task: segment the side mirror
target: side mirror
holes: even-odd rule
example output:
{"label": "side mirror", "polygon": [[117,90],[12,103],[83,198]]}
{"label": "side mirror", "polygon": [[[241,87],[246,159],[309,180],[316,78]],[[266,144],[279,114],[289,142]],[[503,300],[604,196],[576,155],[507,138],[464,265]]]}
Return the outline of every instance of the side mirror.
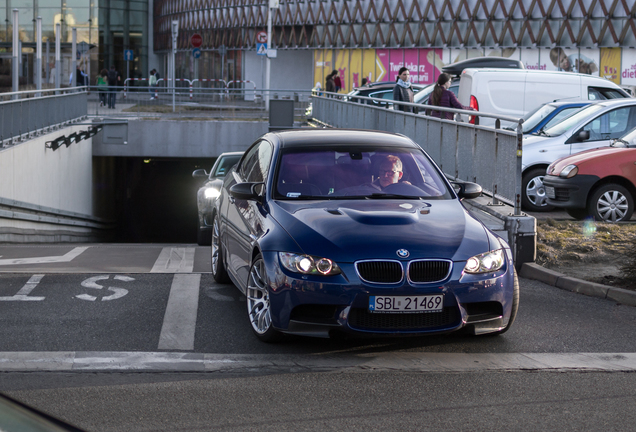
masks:
{"label": "side mirror", "polygon": [[259,201],[264,191],[264,183],[237,183],[230,188],[229,192],[231,196],[237,199],[246,200],[254,200]]}
{"label": "side mirror", "polygon": [[192,177],[196,178],[203,177],[208,177],[208,173],[203,169],[198,169],[194,171],[193,170]]}
{"label": "side mirror", "polygon": [[452,184],[454,187],[459,198],[462,199],[466,198],[467,199],[471,199],[478,198],[482,193],[482,187],[476,183],[468,182],[453,182]]}
{"label": "side mirror", "polygon": [[589,130],[583,130],[579,132],[577,138],[578,141],[585,141],[589,140],[590,136],[590,134]]}

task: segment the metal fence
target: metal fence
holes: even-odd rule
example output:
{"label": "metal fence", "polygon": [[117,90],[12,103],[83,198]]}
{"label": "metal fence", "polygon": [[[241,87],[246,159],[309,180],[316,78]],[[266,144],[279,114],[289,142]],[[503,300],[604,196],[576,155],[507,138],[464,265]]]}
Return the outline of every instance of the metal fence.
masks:
{"label": "metal fence", "polygon": [[54,128],[87,116],[87,94],[84,88],[66,88],[62,89],[27,91],[0,94],[0,147],[11,144],[23,139],[27,139]]}
{"label": "metal fence", "polygon": [[[523,119],[479,113],[480,117],[487,117],[517,124],[516,131],[480,126],[460,121],[442,119],[424,114],[415,114],[375,106],[368,103],[373,101],[386,103],[386,100],[363,97],[356,97],[360,102],[343,101],[340,95],[323,92],[324,96],[312,96],[312,117],[329,126],[340,128],[351,128],[387,131],[406,135],[421,146],[438,164],[448,177],[452,179],[476,182],[492,197],[495,204],[499,200],[514,206],[515,215],[521,214],[521,151],[522,137],[521,126]],[[476,112],[436,107],[436,110],[453,113],[457,116],[474,114]],[[406,103],[403,105],[424,109],[423,105]]]}
{"label": "metal fence", "polygon": [[[113,115],[135,117],[147,117],[166,116],[216,118],[229,120],[234,119],[249,119],[268,120],[268,99],[281,99],[294,100],[295,115],[299,121],[304,120],[312,90],[270,90],[254,88],[250,86],[245,87],[245,83],[235,82],[222,83],[211,80],[188,81],[184,79],[176,82],[174,86],[167,87],[163,85],[151,88],[141,80],[128,80],[125,86],[103,89],[91,86],[88,101],[88,115],[107,116]],[[109,108],[108,97],[115,96],[115,108]],[[142,85],[129,85],[140,81]]]}

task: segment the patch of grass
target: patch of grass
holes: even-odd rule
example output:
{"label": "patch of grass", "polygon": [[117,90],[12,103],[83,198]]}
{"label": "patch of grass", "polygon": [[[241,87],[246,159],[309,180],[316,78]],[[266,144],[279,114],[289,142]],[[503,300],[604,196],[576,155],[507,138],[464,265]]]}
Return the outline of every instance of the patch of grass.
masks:
{"label": "patch of grass", "polygon": [[[580,268],[586,264],[605,264],[620,268],[621,277],[606,280],[605,283],[626,288],[636,287],[636,224],[629,223],[621,224],[598,223],[590,220],[582,221],[557,221],[553,219],[537,220],[537,264],[566,273],[574,267]],[[582,279],[592,280],[583,275]]]}

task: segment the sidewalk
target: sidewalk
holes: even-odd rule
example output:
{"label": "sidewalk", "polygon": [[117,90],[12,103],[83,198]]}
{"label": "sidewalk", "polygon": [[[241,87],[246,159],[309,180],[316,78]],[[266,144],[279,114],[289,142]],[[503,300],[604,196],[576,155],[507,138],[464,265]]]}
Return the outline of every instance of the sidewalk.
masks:
{"label": "sidewalk", "polygon": [[628,290],[604,285],[575,278],[567,276],[558,272],[545,268],[535,263],[524,263],[519,274],[520,277],[536,280],[555,287],[566,290],[586,295],[614,301],[625,305],[636,306],[636,291]]}

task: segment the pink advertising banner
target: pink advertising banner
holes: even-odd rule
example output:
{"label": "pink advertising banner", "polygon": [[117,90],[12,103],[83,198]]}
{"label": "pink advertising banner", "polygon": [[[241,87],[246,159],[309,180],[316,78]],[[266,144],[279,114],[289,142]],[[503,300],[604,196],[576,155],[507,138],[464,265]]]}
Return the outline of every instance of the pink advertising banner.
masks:
{"label": "pink advertising banner", "polygon": [[425,49],[380,49],[376,51],[377,57],[383,68],[386,73],[381,77],[378,76],[378,81],[388,81],[392,82],[396,80],[400,68],[405,66],[409,69],[411,76],[411,82],[418,84],[429,84],[434,82],[441,72],[441,70],[435,70],[439,62],[435,60],[441,56],[441,50]]}

